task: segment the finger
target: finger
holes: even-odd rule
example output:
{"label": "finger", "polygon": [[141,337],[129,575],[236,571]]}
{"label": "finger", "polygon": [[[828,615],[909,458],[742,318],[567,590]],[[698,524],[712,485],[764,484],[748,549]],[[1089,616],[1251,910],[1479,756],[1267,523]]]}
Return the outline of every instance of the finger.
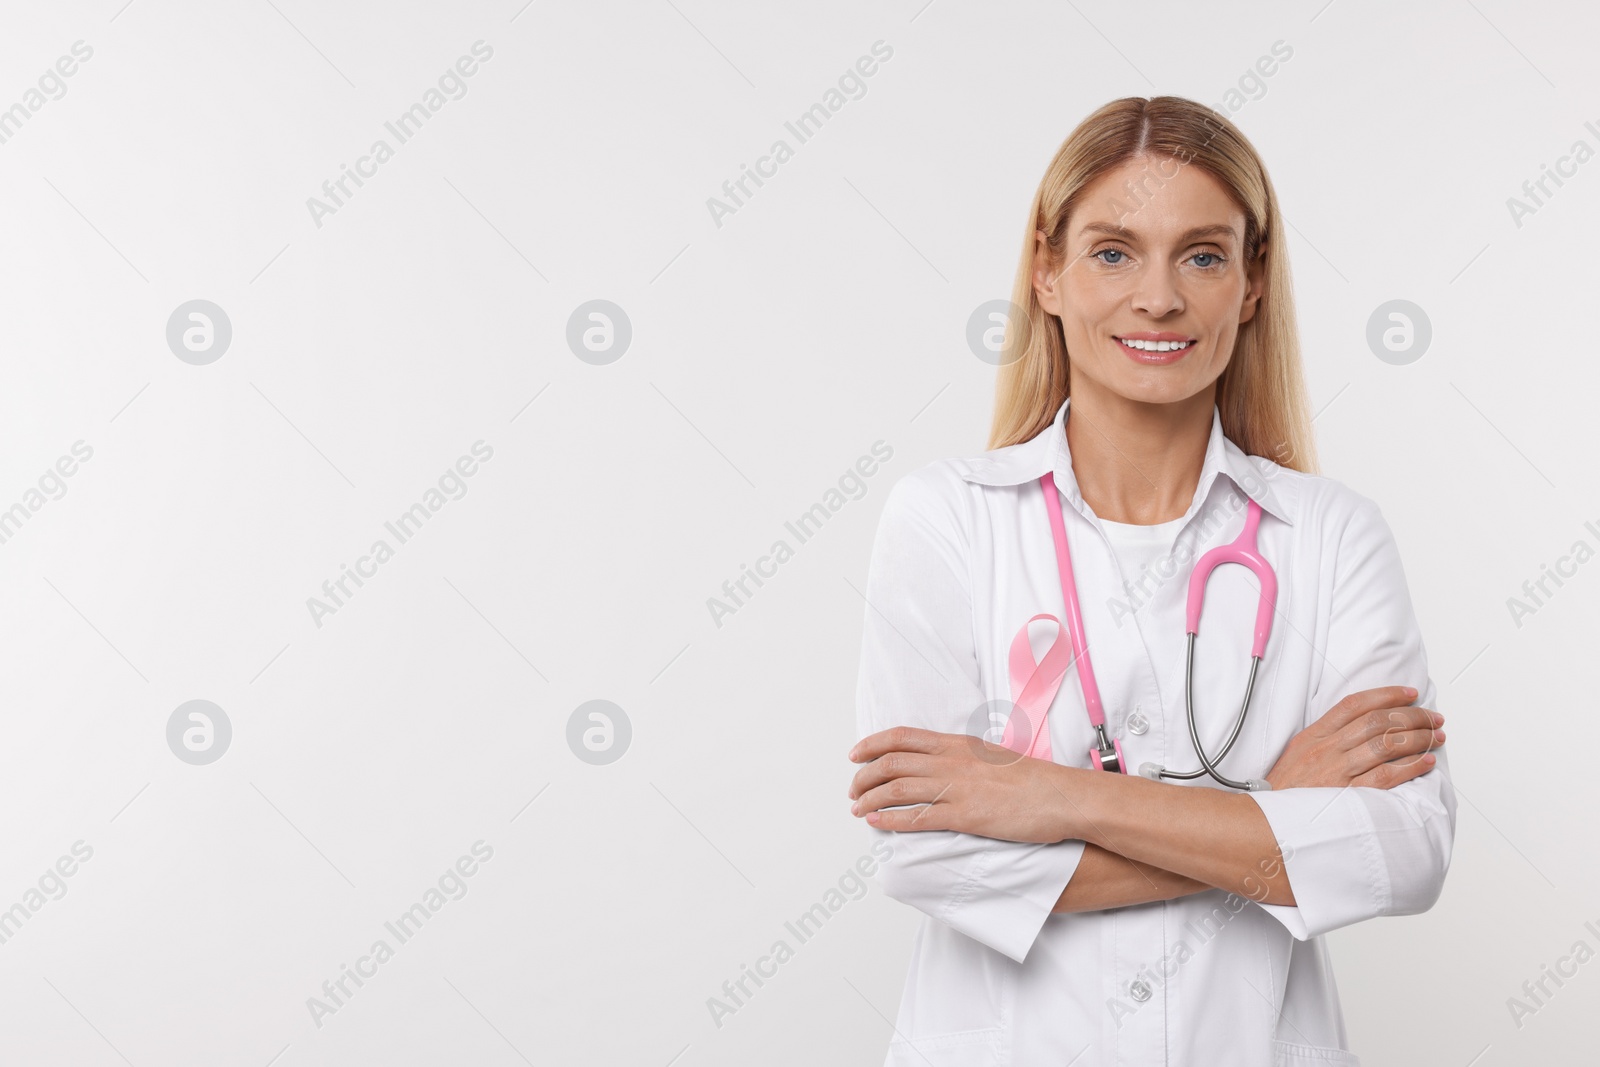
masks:
{"label": "finger", "polygon": [[945,820],[949,807],[941,803],[887,809],[873,812],[866,816],[867,821],[879,829],[901,832],[909,832],[950,829]]}
{"label": "finger", "polygon": [[916,804],[932,804],[947,794],[951,784],[938,778],[898,778],[863,793],[852,806],[852,813],[861,816],[880,809]]}
{"label": "finger", "polygon": [[859,763],[872,760],[892,751],[903,751],[929,753],[938,752],[946,735],[932,731],[904,726],[899,726],[870,735],[858,742],[849,755],[850,761]]}
{"label": "finger", "polygon": [[1411,730],[1391,729],[1348,751],[1347,773],[1354,777],[1401,757],[1419,755],[1442,743],[1443,732],[1429,728]]}
{"label": "finger", "polygon": [[1373,740],[1394,732],[1414,730],[1430,730],[1443,722],[1443,716],[1428,709],[1415,707],[1383,709],[1371,712],[1344,728],[1339,735],[1339,741],[1347,748],[1357,748],[1370,744]]}
{"label": "finger", "polygon": [[1418,777],[1434,768],[1437,761],[1435,756],[1431,753],[1408,756],[1383,764],[1352,780],[1352,785],[1389,789]]}
{"label": "finger", "polygon": [[1364,716],[1384,709],[1405,707],[1418,697],[1415,688],[1402,686],[1389,686],[1365,690],[1347,695],[1333,706],[1318,722],[1333,730],[1340,730]]}
{"label": "finger", "polygon": [[853,777],[849,791],[849,798],[854,800],[870,790],[894,779],[905,777],[932,777],[936,758],[919,753],[897,751],[888,753],[860,768]]}

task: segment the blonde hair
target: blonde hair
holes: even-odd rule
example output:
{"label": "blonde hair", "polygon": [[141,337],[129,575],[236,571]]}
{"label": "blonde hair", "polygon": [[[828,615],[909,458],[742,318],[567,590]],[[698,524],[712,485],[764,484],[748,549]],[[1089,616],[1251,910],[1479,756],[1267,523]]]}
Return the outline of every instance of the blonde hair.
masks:
{"label": "blonde hair", "polygon": [[[1052,254],[1059,262],[1065,252],[1068,214],[1080,204],[1083,193],[1100,175],[1141,155],[1174,157],[1180,165],[1193,164],[1219,181],[1245,214],[1244,262],[1264,257],[1264,286],[1254,316],[1240,327],[1230,361],[1217,382],[1217,404],[1224,434],[1247,454],[1264,456],[1285,467],[1312,473],[1317,467],[1302,369],[1290,274],[1275,192],[1257,150],[1225,116],[1193,101],[1172,95],[1149,98],[1129,97],[1109,102],[1084,119],[1062,144],[1043,177],[1030,210],[1012,296],[1016,311],[1005,330],[989,449],[1029,440],[1049,426],[1069,393],[1068,356],[1059,320],[1040,306],[1033,284],[1037,231],[1043,231]],[[1140,188],[1165,184],[1154,167]]]}

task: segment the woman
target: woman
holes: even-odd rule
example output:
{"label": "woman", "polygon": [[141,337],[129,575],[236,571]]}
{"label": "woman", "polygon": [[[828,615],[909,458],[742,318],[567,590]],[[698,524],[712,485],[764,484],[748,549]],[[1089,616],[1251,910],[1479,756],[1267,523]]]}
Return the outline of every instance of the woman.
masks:
{"label": "woman", "polygon": [[[887,1062],[891,1065],[1353,1065],[1323,933],[1376,916],[1421,913],[1438,898],[1450,859],[1456,813],[1426,662],[1393,537],[1374,503],[1314,471],[1281,214],[1263,164],[1241,132],[1213,111],[1179,97],[1117,99],[1085,119],[1058,151],[1035,197],[1014,293],[989,452],[930,463],[899,480],[886,502],[871,560],[859,691],[852,806],[894,849],[878,877],[886,893],[925,912]],[[1200,768],[1185,712],[1186,600],[1195,559],[1239,536],[1249,517],[1278,583],[1270,636],[1253,677],[1250,648],[1261,589],[1245,567],[1219,567],[1209,582],[1194,657],[1195,732],[1219,774],[1249,791],[1224,788],[1207,776],[1157,781],[1140,774]],[[1062,631],[1037,615],[1067,618],[1049,509],[1060,509],[1106,740],[1089,723],[1082,661],[1064,673],[1043,724],[1011,713],[1006,747],[973,738],[1001,721]],[[1248,683],[1248,716],[1232,747],[1224,749]]]}

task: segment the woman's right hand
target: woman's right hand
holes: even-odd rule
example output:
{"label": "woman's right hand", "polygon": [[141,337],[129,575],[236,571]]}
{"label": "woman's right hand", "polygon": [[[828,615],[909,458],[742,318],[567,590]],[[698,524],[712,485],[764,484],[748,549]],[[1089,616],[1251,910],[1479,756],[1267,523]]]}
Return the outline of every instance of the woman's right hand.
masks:
{"label": "woman's right hand", "polygon": [[1409,705],[1418,696],[1415,688],[1394,686],[1366,690],[1346,696],[1318,720],[1292,738],[1266,778],[1273,790],[1300,787],[1328,787],[1363,786],[1387,789],[1428,772],[1436,763],[1428,751],[1444,741],[1442,714]]}

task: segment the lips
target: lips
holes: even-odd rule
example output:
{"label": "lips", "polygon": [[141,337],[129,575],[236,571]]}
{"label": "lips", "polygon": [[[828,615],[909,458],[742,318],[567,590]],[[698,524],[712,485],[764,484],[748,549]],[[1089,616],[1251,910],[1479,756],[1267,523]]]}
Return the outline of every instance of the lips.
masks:
{"label": "lips", "polygon": [[[1194,349],[1198,343],[1193,339],[1176,333],[1149,333],[1141,332],[1114,338],[1120,349],[1136,362],[1147,365],[1165,365],[1177,362]],[[1138,342],[1144,347],[1137,347],[1128,341]]]}

